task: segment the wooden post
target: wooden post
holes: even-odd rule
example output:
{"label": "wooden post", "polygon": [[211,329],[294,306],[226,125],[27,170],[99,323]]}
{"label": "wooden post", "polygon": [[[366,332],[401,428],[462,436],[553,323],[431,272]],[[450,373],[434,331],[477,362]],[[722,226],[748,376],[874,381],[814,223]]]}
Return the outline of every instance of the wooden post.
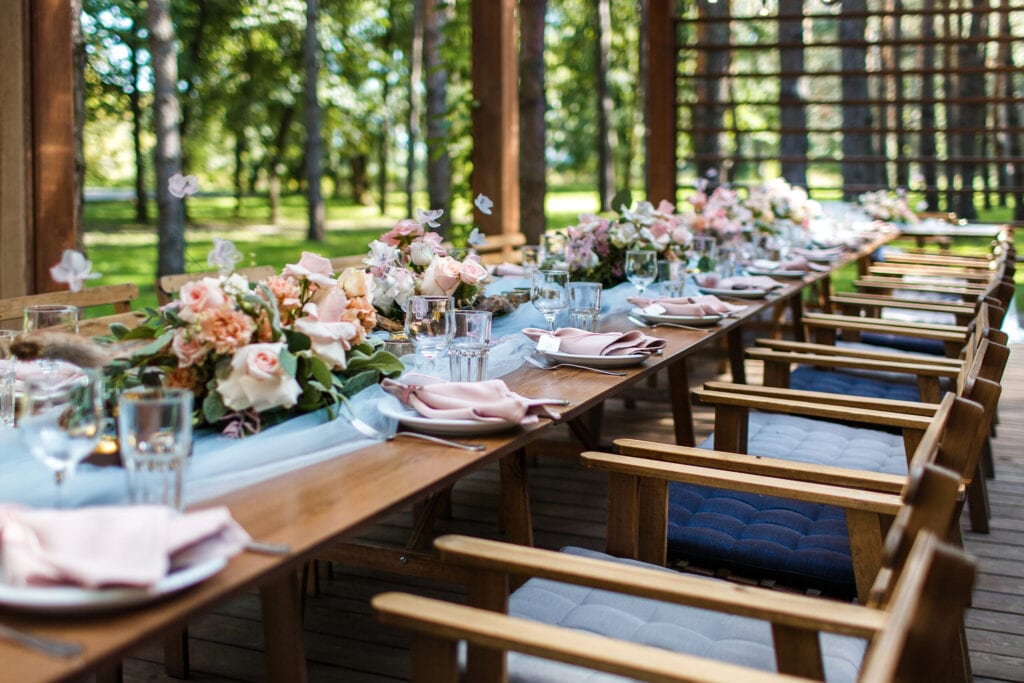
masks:
{"label": "wooden post", "polygon": [[30,99],[31,105],[32,167],[33,189],[32,193],[34,285],[35,292],[54,291],[62,287],[50,279],[49,268],[60,261],[63,250],[76,246],[73,116],[72,33],[71,9],[68,0],[34,0],[30,5],[30,53],[32,77]]}
{"label": "wooden post", "polygon": [[519,168],[518,63],[515,16],[516,0],[475,0],[472,4],[472,68],[473,94],[477,104],[472,115],[473,145],[473,164],[472,189],[474,197],[481,193],[494,200],[493,216],[484,216],[474,207],[474,221],[488,234],[519,233]]}
{"label": "wooden post", "polygon": [[647,40],[648,83],[646,89],[646,151],[647,155],[646,184],[647,198],[655,203],[663,199],[676,203],[676,173],[677,115],[675,102],[676,90],[675,0],[643,0],[646,6],[648,31]]}

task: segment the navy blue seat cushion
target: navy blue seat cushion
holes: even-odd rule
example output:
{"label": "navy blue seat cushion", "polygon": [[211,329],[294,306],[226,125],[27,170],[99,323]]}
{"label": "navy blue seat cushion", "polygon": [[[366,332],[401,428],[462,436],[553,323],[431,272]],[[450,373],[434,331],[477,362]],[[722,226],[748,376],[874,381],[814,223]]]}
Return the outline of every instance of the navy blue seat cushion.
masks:
{"label": "navy blue seat cushion", "polygon": [[846,598],[854,596],[856,591],[844,511],[836,507],[788,500],[774,497],[735,492],[688,484],[672,483],[669,494],[668,550],[670,558],[687,560],[706,568],[728,568],[746,576],[775,579],[788,585],[821,590],[828,594]]}
{"label": "navy blue seat cushion", "polygon": [[919,401],[920,395],[916,380],[911,376],[905,375],[901,378],[884,378],[865,373],[851,372],[836,370],[831,371],[811,366],[800,366],[791,373],[790,387],[799,390],[814,391],[894,400]]}
{"label": "navy blue seat cushion", "polygon": [[861,341],[867,344],[878,346],[919,353],[926,353],[932,355],[945,356],[945,348],[943,343],[938,340],[924,339],[887,334],[865,332],[861,334]]}

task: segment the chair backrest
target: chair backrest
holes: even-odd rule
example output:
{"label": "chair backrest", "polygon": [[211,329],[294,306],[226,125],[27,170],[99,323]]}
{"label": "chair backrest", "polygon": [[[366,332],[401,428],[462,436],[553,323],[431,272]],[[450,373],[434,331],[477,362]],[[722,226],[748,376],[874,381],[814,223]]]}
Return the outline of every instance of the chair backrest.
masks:
{"label": "chair backrest", "polygon": [[331,264],[333,269],[336,273],[350,268],[365,269],[366,265],[362,260],[366,257],[365,253],[355,255],[336,257],[330,259]]}
{"label": "chair backrest", "polygon": [[519,261],[516,257],[516,250],[526,244],[526,239],[524,233],[508,233],[497,235],[487,235],[483,244],[474,246],[474,250],[484,264],[494,264]]}
{"label": "chair backrest", "polygon": [[[168,303],[177,295],[185,284],[207,277],[218,277],[218,273],[214,271],[174,274],[161,276],[156,283],[156,294],[161,305]],[[254,266],[250,267],[237,269],[238,273],[245,275],[251,281],[260,280],[276,274],[276,270],[271,266]]]}
{"label": "chair backrest", "polygon": [[81,310],[110,305],[115,313],[126,313],[130,311],[132,303],[139,295],[138,285],[126,283],[85,288],[78,292],[62,291],[8,298],[0,300],[0,326],[5,328],[20,327],[24,307],[32,305],[59,304],[75,305]]}
{"label": "chair backrest", "polygon": [[949,652],[962,622],[963,613],[969,602],[975,574],[975,564],[960,551],[939,541],[929,532],[918,536],[886,610],[886,623],[870,641],[858,677],[859,683],[918,683],[922,681],[944,680],[950,661],[942,654]]}

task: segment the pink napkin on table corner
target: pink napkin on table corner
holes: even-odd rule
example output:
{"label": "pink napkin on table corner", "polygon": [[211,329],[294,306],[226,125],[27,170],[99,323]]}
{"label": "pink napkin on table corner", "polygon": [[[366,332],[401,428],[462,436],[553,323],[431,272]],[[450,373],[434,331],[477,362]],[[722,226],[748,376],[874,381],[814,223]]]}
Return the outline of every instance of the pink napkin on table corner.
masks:
{"label": "pink napkin on table corner", "polygon": [[250,537],[232,518],[226,507],[220,507],[182,514],[164,506],[104,506],[67,510],[35,510],[16,505],[1,505],[0,510],[0,547],[3,551],[3,569],[6,580],[13,585],[39,585],[72,584],[88,588],[118,585],[148,587],[155,585],[173,568],[218,558],[230,558],[242,550]]}
{"label": "pink napkin on table corner", "polygon": [[[558,352],[579,355],[606,356],[619,356],[637,354],[650,354],[663,348],[668,342],[663,338],[653,337],[636,330],[625,332],[594,333],[577,328],[567,327],[556,330],[553,335],[560,340]],[[545,330],[537,328],[526,328],[521,332],[535,342],[543,336],[550,334]]]}
{"label": "pink napkin on table corner", "polygon": [[506,263],[496,265],[493,272],[494,276],[519,277],[525,275],[525,269],[520,264]]}
{"label": "pink napkin on table corner", "polygon": [[730,304],[719,299],[713,295],[697,295],[699,296],[669,298],[665,297],[651,299],[636,297],[629,297],[627,301],[643,309],[654,304],[658,304],[665,309],[664,314],[670,315],[689,316],[722,315],[744,309],[746,306]]}
{"label": "pink napkin on table corner", "polygon": [[700,286],[710,288],[739,291],[754,289],[762,289],[766,291],[786,286],[784,284],[767,276],[736,276],[720,279],[716,276],[709,278],[699,281]]}
{"label": "pink napkin on table corner", "polygon": [[439,419],[466,419],[484,422],[505,422],[529,425],[538,422],[541,415],[556,420],[558,415],[549,412],[546,405],[561,404],[561,400],[540,398],[536,399],[524,397],[510,390],[503,380],[498,379],[475,382],[450,382],[434,377],[412,373],[405,376],[400,380],[384,379],[381,384],[382,389],[425,417]]}

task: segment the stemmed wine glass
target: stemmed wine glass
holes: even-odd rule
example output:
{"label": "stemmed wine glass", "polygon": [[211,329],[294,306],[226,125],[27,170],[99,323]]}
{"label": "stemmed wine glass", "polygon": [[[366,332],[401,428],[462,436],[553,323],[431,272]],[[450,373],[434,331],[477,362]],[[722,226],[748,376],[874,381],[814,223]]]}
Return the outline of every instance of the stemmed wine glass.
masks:
{"label": "stemmed wine glass", "polygon": [[569,304],[568,295],[569,272],[562,270],[539,270],[532,275],[531,300],[535,308],[542,313],[547,323],[549,333],[554,331],[554,322],[559,314],[567,309]]}
{"label": "stemmed wine glass", "polygon": [[53,472],[57,489],[56,503],[58,508],[63,506],[62,493],[62,482],[74,473],[77,464],[92,452],[104,429],[102,376],[96,371],[75,368],[71,375],[66,365],[59,369],[41,364],[37,370],[25,378],[23,407],[20,424],[24,439],[31,453]]}
{"label": "stemmed wine glass", "polygon": [[642,297],[646,288],[656,280],[658,272],[657,267],[657,252],[646,250],[630,250],[626,252],[624,267],[626,277],[637,289],[638,296]]}
{"label": "stemmed wine glass", "polygon": [[427,361],[428,367],[427,371],[433,374],[436,359],[447,347],[453,338],[455,330],[453,315],[455,305],[453,297],[427,295],[418,295],[410,298],[407,305],[405,323],[405,332],[416,348],[417,353]]}

